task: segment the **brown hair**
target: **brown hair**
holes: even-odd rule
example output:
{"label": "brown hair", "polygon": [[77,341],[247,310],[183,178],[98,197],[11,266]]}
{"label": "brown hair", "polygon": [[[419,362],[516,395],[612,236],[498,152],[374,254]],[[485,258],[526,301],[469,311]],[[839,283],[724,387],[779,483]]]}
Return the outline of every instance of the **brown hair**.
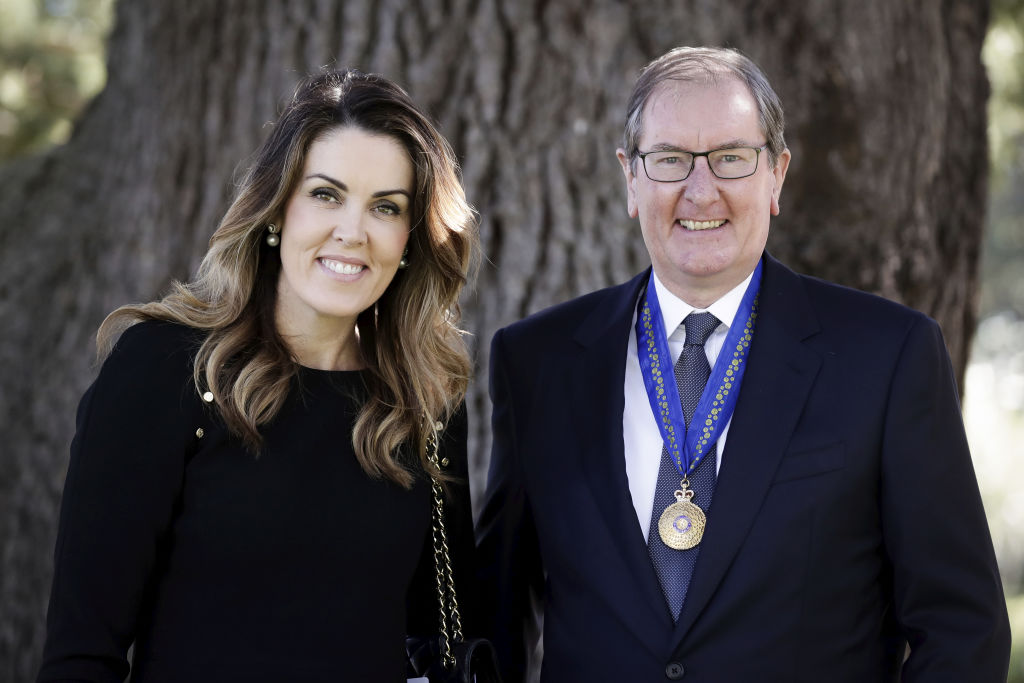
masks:
{"label": "brown hair", "polygon": [[464,195],[457,162],[449,144],[400,87],[379,75],[347,70],[326,72],[302,81],[254,159],[212,240],[193,281],[174,283],[172,292],[157,302],[120,307],[108,316],[96,335],[101,358],[105,356],[122,330],[143,319],[171,320],[208,332],[193,363],[196,385],[213,391],[218,410],[229,429],[257,453],[263,442],[259,430],[281,410],[298,367],[274,323],[276,287],[281,265],[278,251],[265,245],[266,225],[283,215],[285,205],[300,177],[310,145],[331,131],[348,126],[396,139],[407,151],[414,167],[415,191],[410,209],[409,267],[399,272],[376,304],[358,316],[359,341],[366,366],[367,397],[356,420],[352,438],[356,455],[367,474],[410,486],[414,477],[396,458],[402,444],[414,444],[425,468],[424,444],[434,420],[447,420],[464,398],[472,365],[460,330],[458,297],[468,278],[479,247],[476,218]]}

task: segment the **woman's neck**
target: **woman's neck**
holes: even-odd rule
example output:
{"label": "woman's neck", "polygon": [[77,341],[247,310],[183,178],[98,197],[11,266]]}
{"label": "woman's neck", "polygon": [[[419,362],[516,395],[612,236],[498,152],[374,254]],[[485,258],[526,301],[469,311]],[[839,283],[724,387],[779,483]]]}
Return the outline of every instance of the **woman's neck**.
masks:
{"label": "woman's neck", "polygon": [[302,366],[322,370],[358,370],[365,367],[355,321],[329,317],[317,317],[313,319],[299,321],[278,309],[275,322],[279,333],[287,345],[296,361]]}
{"label": "woman's neck", "polygon": [[296,360],[300,365],[310,368],[321,370],[359,370],[365,367],[355,330],[354,329],[343,344],[339,344],[337,338],[327,339],[319,339],[300,334],[294,335],[282,335]]}

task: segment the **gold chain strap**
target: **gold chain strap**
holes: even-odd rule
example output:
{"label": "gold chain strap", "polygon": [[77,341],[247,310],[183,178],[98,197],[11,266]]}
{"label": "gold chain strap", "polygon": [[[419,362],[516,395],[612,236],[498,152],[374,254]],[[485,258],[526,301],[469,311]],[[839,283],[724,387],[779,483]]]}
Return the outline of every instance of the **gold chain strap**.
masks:
{"label": "gold chain strap", "polygon": [[[443,490],[439,481],[432,473],[433,512],[432,536],[439,603],[440,639],[442,662],[445,668],[450,670],[455,667],[455,658],[452,652],[452,644],[462,642],[463,638],[461,620],[456,596],[446,531],[444,521]],[[431,434],[427,437],[428,459],[432,466],[440,472],[438,431],[443,427],[440,422],[434,422]]]}

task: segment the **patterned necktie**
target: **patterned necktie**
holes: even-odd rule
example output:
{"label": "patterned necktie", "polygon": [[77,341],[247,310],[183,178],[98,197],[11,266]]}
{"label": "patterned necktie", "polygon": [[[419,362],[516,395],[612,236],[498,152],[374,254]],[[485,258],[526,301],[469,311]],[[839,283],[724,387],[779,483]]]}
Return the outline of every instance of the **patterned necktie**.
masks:
{"label": "patterned necktie", "polygon": [[[666,546],[659,535],[658,522],[664,508],[675,501],[674,492],[680,485],[681,477],[675,463],[667,449],[663,446],[649,533],[649,552],[674,620],[678,620],[696,562],[700,546],[685,550],[676,550]],[[710,368],[703,344],[720,323],[711,313],[691,313],[683,321],[686,333],[683,351],[674,367],[674,373],[685,419],[688,427],[710,374]],[[716,457],[704,457],[689,478],[690,488],[696,493],[691,501],[706,512],[710,505],[716,478]],[[713,449],[707,455],[714,456]]]}

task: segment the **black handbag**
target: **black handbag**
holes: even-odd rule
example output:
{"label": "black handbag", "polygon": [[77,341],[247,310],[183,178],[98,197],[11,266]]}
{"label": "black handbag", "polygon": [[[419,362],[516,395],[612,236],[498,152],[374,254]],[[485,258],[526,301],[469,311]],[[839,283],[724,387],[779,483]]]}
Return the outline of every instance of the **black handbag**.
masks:
{"label": "black handbag", "polygon": [[500,683],[501,679],[497,671],[495,650],[488,640],[480,638],[474,638],[453,643],[450,648],[450,660],[451,668],[445,668],[441,642],[444,636],[424,638],[408,637],[406,643],[408,661],[407,676],[411,678],[418,677],[425,677],[432,683]]}
{"label": "black handbag", "polygon": [[[406,637],[407,678],[426,677],[432,683],[501,683],[495,650],[488,640],[480,638],[464,639],[448,549],[448,541],[444,521],[443,490],[439,481],[432,476],[433,511],[432,516],[432,536],[439,605],[440,634],[429,637]],[[427,442],[429,453],[428,459],[432,466],[440,471],[438,453],[439,443],[438,432],[443,426],[436,422]]]}

